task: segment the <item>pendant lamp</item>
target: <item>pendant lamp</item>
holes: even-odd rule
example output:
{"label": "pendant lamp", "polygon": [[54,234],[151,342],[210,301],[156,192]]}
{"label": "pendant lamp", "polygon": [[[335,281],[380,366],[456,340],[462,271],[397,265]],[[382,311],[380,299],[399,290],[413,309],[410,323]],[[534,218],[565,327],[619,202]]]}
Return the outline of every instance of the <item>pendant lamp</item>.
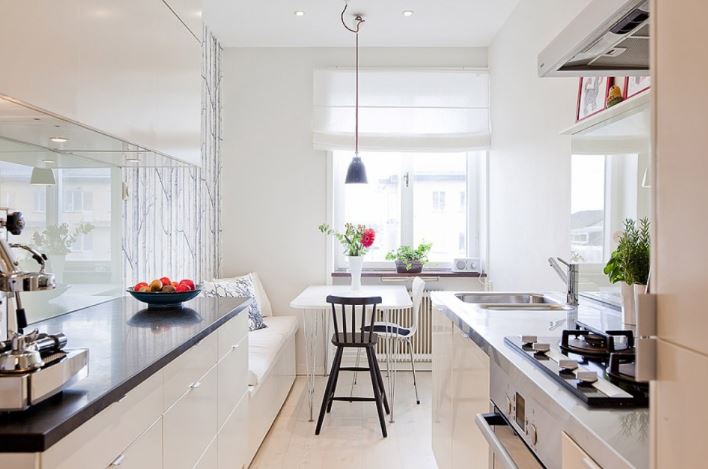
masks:
{"label": "pendant lamp", "polygon": [[342,23],[347,30],[354,33],[356,38],[355,46],[356,52],[356,65],[355,74],[356,78],[355,93],[355,154],[348,168],[345,181],[346,184],[364,184],[368,183],[365,166],[359,154],[359,31],[361,24],[365,21],[359,14],[355,18],[355,24],[353,28],[348,26],[345,21],[344,16],[348,7],[348,3],[346,3],[344,9],[341,14],[341,19]]}

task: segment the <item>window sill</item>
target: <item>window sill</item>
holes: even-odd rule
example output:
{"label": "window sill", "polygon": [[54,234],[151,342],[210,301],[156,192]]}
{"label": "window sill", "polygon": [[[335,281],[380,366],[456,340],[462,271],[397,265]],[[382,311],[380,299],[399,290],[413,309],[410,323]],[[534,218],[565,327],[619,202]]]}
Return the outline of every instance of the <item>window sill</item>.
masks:
{"label": "window sill", "polygon": [[[420,273],[399,273],[394,270],[376,269],[371,269],[362,271],[362,278],[369,278],[394,277],[404,277],[429,276],[449,278],[473,278],[486,277],[486,273],[476,272],[455,272],[449,269],[425,269]],[[350,272],[343,270],[339,270],[331,273],[332,278],[347,278],[351,277]]]}

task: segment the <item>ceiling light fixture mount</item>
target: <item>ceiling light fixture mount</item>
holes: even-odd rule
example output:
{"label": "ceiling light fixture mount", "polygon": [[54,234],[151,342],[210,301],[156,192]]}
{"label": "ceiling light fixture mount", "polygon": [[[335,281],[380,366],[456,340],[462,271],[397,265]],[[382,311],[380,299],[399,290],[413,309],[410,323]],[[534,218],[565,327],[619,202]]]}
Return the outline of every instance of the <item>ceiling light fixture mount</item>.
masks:
{"label": "ceiling light fixture mount", "polygon": [[365,22],[361,14],[355,15],[353,27],[348,26],[345,20],[344,16],[349,6],[347,1],[345,0],[345,6],[340,16],[343,26],[349,31],[355,34],[356,39],[355,46],[356,51],[355,56],[355,128],[355,154],[348,168],[345,181],[345,184],[367,184],[368,180],[365,167],[359,155],[359,33],[361,24]]}
{"label": "ceiling light fixture mount", "polygon": [[301,17],[305,16],[305,12],[303,11],[297,10],[299,11],[295,11],[294,14],[297,17]]}
{"label": "ceiling light fixture mount", "polygon": [[410,17],[414,15],[414,11],[412,10],[404,10],[402,13],[403,16],[406,17]]}

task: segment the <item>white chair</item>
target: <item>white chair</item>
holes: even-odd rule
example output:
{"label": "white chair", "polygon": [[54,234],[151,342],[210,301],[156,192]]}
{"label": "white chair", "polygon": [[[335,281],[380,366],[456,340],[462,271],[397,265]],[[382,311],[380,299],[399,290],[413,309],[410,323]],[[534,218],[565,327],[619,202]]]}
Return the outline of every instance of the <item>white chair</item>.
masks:
{"label": "white chair", "polygon": [[[417,385],[412,346],[412,340],[416,333],[419,325],[419,314],[425,287],[425,282],[419,277],[415,277],[412,283],[411,293],[412,301],[412,323],[410,327],[405,327],[393,322],[386,322],[378,321],[374,323],[373,328],[374,332],[387,339],[393,339],[402,342],[408,346],[409,353],[414,386],[417,404],[420,404]],[[356,359],[356,367],[359,367],[360,355],[360,351],[358,349]],[[357,374],[355,372],[352,384],[352,391],[357,382]]]}

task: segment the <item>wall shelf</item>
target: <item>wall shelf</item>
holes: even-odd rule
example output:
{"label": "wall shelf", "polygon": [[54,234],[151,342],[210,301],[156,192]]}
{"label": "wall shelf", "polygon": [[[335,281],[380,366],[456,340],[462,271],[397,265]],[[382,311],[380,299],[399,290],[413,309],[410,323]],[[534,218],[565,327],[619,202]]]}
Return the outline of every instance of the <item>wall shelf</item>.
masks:
{"label": "wall shelf", "polygon": [[575,135],[592,133],[598,129],[606,127],[620,122],[630,117],[647,109],[651,100],[651,90],[628,99],[618,104],[599,113],[580,121],[560,133],[563,135]]}

